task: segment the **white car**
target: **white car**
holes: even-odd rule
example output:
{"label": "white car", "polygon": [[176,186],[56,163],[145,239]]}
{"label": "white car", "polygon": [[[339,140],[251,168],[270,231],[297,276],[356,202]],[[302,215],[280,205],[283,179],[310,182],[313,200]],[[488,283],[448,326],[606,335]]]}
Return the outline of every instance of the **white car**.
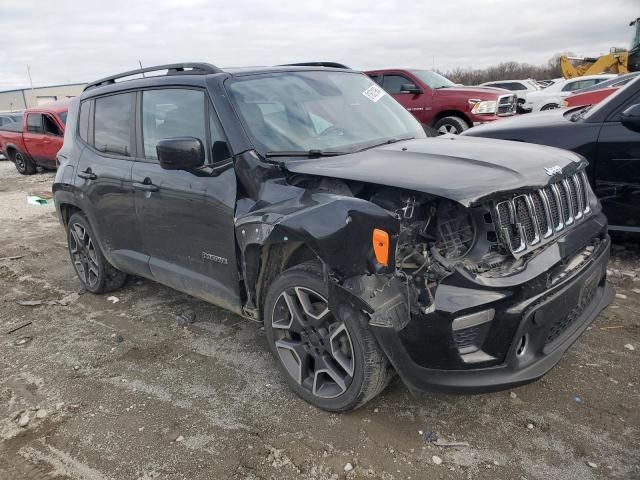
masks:
{"label": "white car", "polygon": [[524,105],[525,109],[535,112],[550,109],[559,108],[564,98],[568,96],[575,91],[592,86],[599,83],[616,76],[612,74],[602,74],[598,75],[584,76],[570,79],[560,79],[548,87],[536,92],[532,92],[528,94]]}
{"label": "white car", "polygon": [[481,84],[480,86],[487,87],[491,87],[505,89],[513,92],[518,97],[518,106],[522,108],[526,101],[526,99],[529,93],[540,91],[541,87],[537,84],[535,80],[529,79],[523,80],[505,80],[486,82]]}

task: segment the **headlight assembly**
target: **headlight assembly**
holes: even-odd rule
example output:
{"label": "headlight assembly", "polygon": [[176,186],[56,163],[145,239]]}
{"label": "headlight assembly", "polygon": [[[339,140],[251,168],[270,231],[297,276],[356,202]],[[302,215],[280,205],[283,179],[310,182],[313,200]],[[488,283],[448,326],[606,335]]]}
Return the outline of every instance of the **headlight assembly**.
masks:
{"label": "headlight assembly", "polygon": [[492,100],[486,100],[475,103],[471,111],[472,113],[477,114],[492,114],[496,112],[497,102]]}

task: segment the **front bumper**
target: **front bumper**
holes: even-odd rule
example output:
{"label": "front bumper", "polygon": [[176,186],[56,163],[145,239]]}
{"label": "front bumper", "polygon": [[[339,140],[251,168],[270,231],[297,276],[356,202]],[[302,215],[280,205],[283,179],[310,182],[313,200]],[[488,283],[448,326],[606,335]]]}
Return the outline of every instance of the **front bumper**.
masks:
{"label": "front bumper", "polygon": [[[415,315],[401,328],[377,325],[373,320],[369,326],[389,360],[407,386],[416,390],[449,393],[478,393],[502,390],[537,380],[557,364],[563,355],[599,314],[612,300],[615,291],[606,280],[606,266],[609,258],[610,239],[605,233],[590,257],[567,270],[571,257],[523,283],[508,285],[507,280],[500,287],[475,285],[453,274],[436,287],[435,310],[427,314]],[[455,330],[454,319],[473,317],[474,313],[491,311],[490,320],[478,325],[470,325],[465,331]]]}

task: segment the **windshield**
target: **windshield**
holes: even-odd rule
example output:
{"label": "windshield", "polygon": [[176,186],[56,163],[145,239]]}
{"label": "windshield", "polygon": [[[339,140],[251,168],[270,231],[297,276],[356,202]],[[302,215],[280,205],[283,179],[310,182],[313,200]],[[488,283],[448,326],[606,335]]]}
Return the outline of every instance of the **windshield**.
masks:
{"label": "windshield", "polygon": [[444,88],[455,86],[453,82],[441,75],[432,71],[424,70],[411,70],[412,75],[413,74],[429,87],[433,89]]}
{"label": "windshield", "polygon": [[423,128],[409,113],[366,75],[346,72],[299,71],[255,75],[235,78],[230,85],[231,96],[258,150],[263,154],[282,151],[353,151],[385,140],[426,137]]}
{"label": "windshield", "polygon": [[63,124],[66,124],[67,114],[67,112],[65,111],[63,112],[59,112],[58,115],[59,118]]}

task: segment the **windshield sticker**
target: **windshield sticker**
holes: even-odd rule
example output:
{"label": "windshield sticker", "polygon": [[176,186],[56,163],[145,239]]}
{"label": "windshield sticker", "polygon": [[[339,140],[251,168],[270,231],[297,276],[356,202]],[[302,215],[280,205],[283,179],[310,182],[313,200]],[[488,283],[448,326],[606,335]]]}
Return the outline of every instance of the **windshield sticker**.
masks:
{"label": "windshield sticker", "polygon": [[377,102],[379,100],[385,95],[385,91],[382,88],[375,84],[373,84],[361,93],[373,102]]}

